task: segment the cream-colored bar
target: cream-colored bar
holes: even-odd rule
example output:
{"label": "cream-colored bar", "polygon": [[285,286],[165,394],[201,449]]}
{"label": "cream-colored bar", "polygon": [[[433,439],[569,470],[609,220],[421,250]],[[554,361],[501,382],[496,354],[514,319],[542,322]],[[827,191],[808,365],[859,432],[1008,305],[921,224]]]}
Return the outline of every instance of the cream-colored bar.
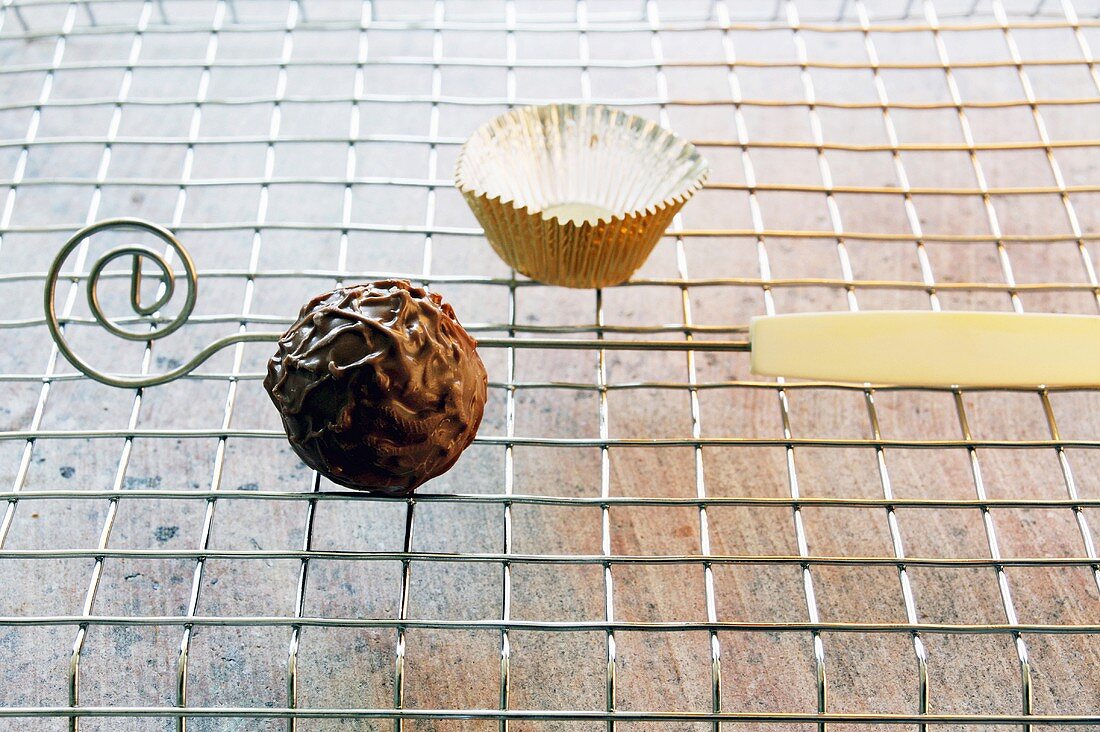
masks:
{"label": "cream-colored bar", "polygon": [[938,386],[1100,386],[1100,316],[977,312],[869,311],[780,315],[754,318],[750,323],[751,363],[754,374],[842,382]]}

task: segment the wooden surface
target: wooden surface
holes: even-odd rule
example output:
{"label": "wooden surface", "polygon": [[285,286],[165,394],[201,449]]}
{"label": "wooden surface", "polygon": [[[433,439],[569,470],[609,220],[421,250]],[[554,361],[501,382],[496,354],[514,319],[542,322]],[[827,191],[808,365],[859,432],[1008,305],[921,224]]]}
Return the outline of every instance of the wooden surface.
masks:
{"label": "wooden surface", "polygon": [[[23,490],[308,491],[312,478],[281,439],[229,438],[221,474],[215,473],[216,438],[137,438],[125,464],[122,439],[0,440],[0,486],[14,486],[25,449],[30,455]],[[716,237],[684,240],[687,277],[749,278],[745,284],[686,290],[695,324],[734,326],[765,310],[761,259],[774,279],[807,281],[771,289],[777,312],[847,309],[845,291],[811,281],[844,276],[835,239]],[[702,448],[702,480],[707,496],[791,497],[883,497],[874,448],[795,448],[790,465],[782,446]],[[897,498],[975,499],[975,467],[990,498],[1065,499],[1067,487],[1054,449],[966,449],[886,449],[882,459]],[[1004,557],[1080,557],[1086,550],[1070,509],[995,509],[987,527],[978,509],[903,509],[896,511],[904,551],[914,557],[989,558],[989,526]],[[187,700],[193,706],[285,706],[289,628],[199,628],[192,639]],[[300,707],[388,707],[394,703],[395,630],[304,628],[298,662]],[[81,656],[81,705],[173,705],[181,627],[91,627]],[[722,700],[725,711],[816,712],[812,639],[808,632],[721,632]],[[711,710],[711,650],[707,632],[617,632],[617,703],[620,710]],[[519,709],[605,709],[605,633],[512,631],[509,706]],[[469,709],[499,706],[500,631],[409,629],[404,701],[409,707]],[[924,633],[933,713],[1019,714],[1021,672],[1011,636]],[[822,633],[830,711],[912,713],[917,711],[917,664],[909,634]],[[125,428],[136,394],[81,380],[41,383],[0,378],[1,429],[27,430],[42,403],[41,429]],[[351,233],[346,270],[425,276],[509,276],[485,242],[477,237],[436,235],[427,252],[423,234]],[[0,627],[0,706],[64,706],[75,626]],[[1027,634],[1036,714],[1100,714],[1100,637]],[[314,559],[304,588],[306,616],[393,619],[400,608],[401,563]],[[200,576],[198,615],[293,615],[299,560],[210,560]],[[187,610],[194,559],[106,559],[92,611],[106,616],[181,615]],[[409,619],[501,619],[503,570],[493,563],[411,563]],[[603,621],[604,573],[599,565],[518,564],[512,567],[511,614],[515,620]],[[715,611],[720,622],[807,623],[807,600],[798,566],[714,565]],[[617,621],[706,621],[702,566],[616,565],[611,595]],[[0,617],[80,615],[94,560],[0,558]],[[810,572],[821,622],[906,623],[897,567],[813,566]],[[1020,624],[1095,624],[1100,617],[1097,583],[1088,567],[1006,569],[1007,586]],[[921,623],[1007,623],[995,569],[910,567],[916,613]],[[97,499],[19,500],[4,550],[96,548],[112,504]],[[414,510],[413,550],[490,554],[504,550],[503,507],[498,503],[425,501]],[[298,550],[304,544],[306,502],[221,500],[215,503],[210,548]],[[207,501],[122,498],[107,547],[181,551],[199,548]],[[315,550],[401,551],[405,506],[361,499],[318,502],[313,533]],[[615,555],[700,554],[700,515],[695,507],[614,506],[609,509],[610,548]],[[611,496],[695,497],[698,479],[692,447],[612,448],[608,454]],[[513,506],[512,551],[525,554],[599,554],[602,536],[599,506]],[[514,493],[592,498],[601,492],[600,449],[523,446],[514,449]],[[886,509],[805,507],[800,513],[810,555],[893,557]],[[710,552],[721,555],[797,555],[791,508],[715,506],[708,509]],[[437,189],[430,223],[425,188],[362,185],[354,188],[349,219],[359,223],[470,227],[475,223],[454,189]],[[687,391],[650,388],[607,392],[609,437],[691,438],[692,420]],[[783,438],[779,392],[735,386],[699,391],[702,437]],[[521,388],[515,395],[516,436],[599,438],[597,391]],[[229,387],[225,380],[186,380],[146,390],[136,420],[140,429],[220,428]],[[869,438],[872,429],[863,392],[797,388],[786,393],[793,437]],[[951,393],[900,391],[874,394],[884,439],[958,439],[963,435]],[[1037,393],[963,394],[974,439],[1046,440],[1051,434]],[[351,94],[358,33],[297,30],[293,58],[343,58],[348,66],[290,69],[287,94]],[[430,56],[437,40],[445,56],[504,58],[505,33],[456,31],[368,32],[371,57]],[[263,230],[256,264],[260,270],[336,269],[339,232]],[[683,324],[680,287],[653,284],[605,290],[602,316],[613,325]],[[10,227],[84,223],[92,187],[53,184],[18,188]],[[596,293],[526,285],[515,290],[515,319],[524,326],[594,324]],[[948,241],[925,246],[937,283],[1004,283],[996,246]],[[1019,282],[1088,282],[1075,242],[1042,242],[1005,247]],[[506,489],[505,447],[475,443],[451,472],[424,487],[430,493],[500,494]],[[915,242],[848,240],[855,281],[921,281]],[[332,224],[344,213],[342,186],[271,186],[267,220]],[[997,222],[1010,236],[1072,232],[1058,195],[994,197]],[[990,223],[979,196],[920,195],[913,202],[926,233],[988,235]],[[255,221],[260,187],[190,187],[181,218],[187,224]],[[755,200],[768,230],[832,230],[825,194],[760,191]],[[515,381],[596,383],[596,352],[518,350]],[[837,194],[835,198],[846,231],[910,234],[900,195]],[[605,357],[608,384],[688,381],[685,354],[612,352]],[[751,148],[746,154],[759,182],[821,185],[820,161],[813,150]],[[345,174],[347,144],[276,144],[274,175],[339,178]],[[355,146],[359,176],[427,177],[428,146],[361,142]],[[905,152],[901,158],[911,186],[976,187],[973,165],[963,152]],[[170,223],[177,187],[107,186],[93,218],[127,214]],[[1052,185],[1043,151],[982,151],[976,156],[991,187]],[[509,322],[509,288],[497,285],[451,283],[437,286],[467,325]],[[747,192],[706,190],[684,209],[683,228],[753,228]],[[264,144],[197,145],[193,179],[263,176]],[[107,175],[180,180],[183,146],[118,145]],[[201,269],[248,269],[252,231],[188,232],[183,239]],[[103,146],[31,147],[25,177],[95,177]],[[744,107],[743,120],[752,141],[813,141],[807,108]],[[332,278],[258,278],[249,312],[286,318]],[[836,185],[899,185],[891,155],[833,150],[824,156]],[[43,272],[68,233],[4,233],[0,273]],[[281,135],[347,135],[351,104],[283,104]],[[429,104],[362,103],[360,133],[429,134]],[[0,373],[41,375],[51,353],[45,326],[6,330]],[[1093,440],[1100,434],[1100,395],[1071,391],[1049,397],[1063,438]],[[826,140],[886,144],[881,110],[817,109]],[[737,139],[735,110],[728,106],[669,107],[670,124],[691,139]],[[901,142],[962,142],[955,109],[891,113]],[[1030,110],[1018,108],[967,112],[975,141],[1038,140]],[[202,135],[267,135],[272,105],[204,107]],[[119,135],[186,137],[191,108],[124,107]],[[745,97],[798,100],[805,94],[797,68],[746,68],[735,74]],[[106,135],[109,107],[44,109],[39,137]],[[659,94],[652,68],[590,71],[592,95],[626,100]],[[130,96],[195,98],[200,69],[138,69]],[[730,98],[726,68],[668,68],[668,93],[675,98]],[[580,96],[579,68],[515,70],[518,98]],[[394,95],[431,93],[431,66],[367,66],[367,91]],[[51,100],[117,96],[122,69],[56,73]],[[444,66],[439,78],[443,95],[505,95],[505,69]],[[257,379],[241,380],[229,420],[233,428],[278,429],[278,420]],[[1017,71],[1003,68],[955,72],[967,100],[1021,98]],[[1100,105],[1042,107],[1042,119],[1054,140],[1096,137]],[[883,71],[891,100],[949,100],[944,72]],[[1038,96],[1096,96],[1086,66],[1029,68]],[[236,325],[192,325],[154,347],[152,369],[165,369]],[[874,101],[871,72],[811,70],[820,99]],[[210,98],[273,94],[276,70],[215,69]],[[204,278],[196,314],[240,314],[247,286],[245,277]],[[731,32],[740,60],[794,59],[791,31]],[[652,59],[651,33],[589,33],[592,59]],[[659,34],[667,59],[722,58],[722,33],[710,31]],[[931,33],[873,34],[883,61],[936,61]],[[73,330],[74,344],[97,363],[133,371],[141,358],[88,327]],[[516,33],[517,58],[577,58],[577,33]],[[1007,57],[1000,31],[943,34],[952,61]],[[862,35],[802,33],[811,57],[867,64]],[[225,32],[217,58],[279,57],[284,34]],[[209,34],[148,34],[140,58],[202,58]],[[71,38],[63,60],[126,58],[133,36],[121,34]],[[1097,299],[1085,290],[1021,293],[1026,310],[1096,313]],[[0,282],[5,318],[40,318],[41,279]],[[917,287],[855,288],[860,308],[929,308],[929,295]],[[1071,31],[1016,32],[1025,56],[1080,58]],[[750,379],[742,354],[705,353],[695,359],[699,383]],[[439,133],[460,138],[499,110],[494,106],[439,105]],[[1011,309],[1006,289],[972,287],[939,292],[943,308]],[[0,66],[50,61],[56,35],[0,42]],[[1097,184],[1098,147],[1053,152],[1069,185]],[[1065,451],[1081,498],[1100,499],[1097,451]],[[747,180],[740,148],[705,148],[715,183]],[[0,100],[36,99],[44,73],[0,74]],[[668,237],[637,276],[678,279],[676,240]],[[506,389],[492,389],[481,436],[506,435]],[[283,721],[193,720],[193,730],[283,730]],[[170,720],[86,720],[84,730],[167,730]],[[32,110],[0,112],[0,139],[23,141]],[[1098,231],[1095,193],[1069,196],[1083,230]],[[209,26],[214,3],[168,3],[178,17]],[[302,721],[302,730],[389,729],[390,722]],[[286,4],[242,3],[242,19],[284,20]],[[100,7],[101,20],[134,24],[140,2]],[[66,720],[0,720],[0,730],[64,729]],[[484,350],[491,381],[507,381],[506,351]],[[378,3],[380,16],[431,15],[431,6]],[[497,723],[420,721],[410,729],[494,729]],[[357,18],[357,4],[312,4],[318,17]],[[259,373],[270,346],[246,346],[241,371]],[[665,15],[697,18],[707,3],[660,3]],[[515,723],[514,729],[597,730],[596,723]],[[448,180],[457,147],[442,145],[433,177]],[[0,147],[0,179],[12,179],[20,148]],[[447,2],[448,19],[503,9]],[[519,4],[519,13],[571,12],[572,4]],[[229,350],[201,370],[221,374],[233,367]],[[623,729],[701,729],[705,726],[624,724]],[[48,7],[30,14],[49,29],[58,26]],[[125,293],[119,284],[108,299],[120,314]],[[899,9],[875,4],[870,13],[890,17]],[[1082,512],[1095,528],[1100,511]]]}

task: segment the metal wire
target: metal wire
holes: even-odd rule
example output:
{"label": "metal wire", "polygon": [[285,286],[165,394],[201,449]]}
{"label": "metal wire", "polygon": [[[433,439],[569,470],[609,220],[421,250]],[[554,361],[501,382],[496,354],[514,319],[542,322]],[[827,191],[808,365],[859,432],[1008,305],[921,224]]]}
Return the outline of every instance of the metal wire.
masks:
{"label": "metal wire", "polygon": [[[59,628],[67,697],[0,695],[0,718],[63,718],[76,731],[84,718],[161,718],[183,731],[195,720],[281,719],[291,731],[325,720],[371,720],[399,731],[418,721],[477,720],[505,729],[570,720],[615,729],[626,722],[819,728],[853,725],[1100,726],[1100,701],[1087,655],[1100,637],[1100,563],[1093,526],[1100,503],[1089,475],[1100,438],[1073,423],[1097,392],[1078,389],[916,389],[754,380],[708,359],[737,359],[748,347],[744,314],[824,307],[863,309],[892,296],[939,311],[962,301],[1047,310],[1070,300],[1100,313],[1090,202],[1100,183],[1070,175],[1067,155],[1091,159],[1100,145],[1090,134],[1100,107],[1100,71],[1091,49],[1100,9],[1047,0],[1027,9],[947,3],[765,3],[579,0],[565,9],[509,0],[491,8],[440,0],[416,10],[378,0],[328,5],[309,0],[7,0],[0,5],[0,286],[13,309],[0,320],[4,335],[41,346],[47,362],[0,354],[0,385],[11,408],[0,434],[10,487],[0,492],[0,570],[20,595],[41,592],[18,584],[52,566],[78,596],[75,607],[4,604],[0,616],[4,645],[37,660],[29,632]],[[317,291],[345,281],[397,276],[472,296],[467,324],[490,361],[490,419],[470,452],[494,456],[446,489],[403,499],[367,498],[302,470],[277,489],[230,480],[234,448],[258,456],[284,436],[251,402],[262,376],[249,344],[270,341],[292,320],[296,302],[263,300],[268,287]],[[527,73],[576,80],[566,98],[638,107],[668,127],[681,126],[714,161],[712,181],[676,221],[648,267],[623,287],[570,297],[470,253],[482,232],[449,210],[448,162],[475,119],[550,97]],[[268,698],[215,705],[194,686],[212,675],[197,639],[218,629],[278,632],[277,648],[258,651],[278,679]],[[174,646],[171,693],[131,698],[96,689],[96,633],[164,632]],[[372,673],[383,695],[324,697],[308,668],[317,632],[381,633]],[[110,267],[92,236],[75,235],[53,269],[44,266],[64,240],[102,217],[128,215],[127,194],[169,195],[156,248],[133,244],[105,256],[141,255],[131,268]],[[148,591],[135,590],[134,609],[111,606],[110,569],[124,562],[185,565],[184,599],[176,610],[145,612]],[[288,608],[208,609],[219,561],[247,573],[290,564]],[[367,596],[392,595],[392,612],[337,608],[318,583],[331,563],[393,568],[394,587],[365,586]],[[951,687],[952,639],[975,638],[974,653],[1012,664],[1016,678],[964,703]],[[226,546],[218,540],[237,507],[294,509],[292,544]],[[741,577],[771,570],[798,577],[780,617],[745,620],[731,603]],[[524,516],[538,508],[600,517],[587,545],[570,551],[531,545]],[[594,571],[597,605],[589,617],[561,619],[544,595],[541,615],[529,617],[531,598],[563,586],[524,573]],[[996,584],[976,617],[944,615],[921,573],[955,570]],[[851,572],[873,588],[876,571],[890,574],[891,619],[838,613],[833,571]],[[332,513],[361,507],[404,514],[393,540],[332,546]],[[458,634],[490,633],[495,655],[425,702],[423,664],[445,672],[448,643],[470,655]],[[109,475],[72,486],[42,480],[39,467],[59,451],[106,450]],[[525,638],[583,638],[595,650],[533,684]],[[92,539],[25,544],[35,519],[96,504]],[[857,515],[884,538],[879,549],[821,547],[820,511]],[[133,544],[127,516],[155,524],[177,507],[195,517],[196,532],[182,544]],[[470,617],[471,590],[431,584],[436,571],[468,566],[493,571],[492,613]],[[200,478],[185,487],[131,480],[147,446],[156,461],[181,448]],[[156,410],[161,389],[220,389],[226,389],[212,422]],[[438,548],[439,512],[483,511],[493,540],[476,546],[473,523],[458,550]],[[1085,610],[1074,617],[1050,584],[1034,589],[1015,572],[1078,572]],[[943,460],[962,464],[958,485],[927,496],[904,487],[912,466],[929,473]],[[698,690],[685,671],[668,682],[640,678],[661,642],[674,649],[677,668],[699,665]],[[82,349],[104,324],[138,341],[140,358]],[[918,421],[922,399],[941,400],[951,432],[897,431],[896,422]],[[661,417],[673,398],[684,429],[653,435],[621,425],[626,415]],[[850,690],[894,675],[909,701],[887,708]],[[999,415],[1039,428],[990,432],[977,401],[1020,399]],[[588,673],[599,688],[590,704],[541,702]],[[65,419],[84,400],[104,399],[125,414],[118,422]],[[758,546],[722,513],[740,510],[768,515]],[[905,123],[945,114],[956,139],[924,139]],[[894,638],[905,645],[876,666],[848,645]],[[286,169],[313,145],[336,150],[337,167]],[[938,79],[946,93],[935,99],[893,82],[900,73]],[[858,471],[836,456],[824,491],[809,456],[867,455]],[[959,514],[977,518],[978,537],[936,533],[938,522]],[[537,422],[540,397],[576,421],[564,433]],[[1056,257],[1019,266],[1020,252],[1070,247],[1075,275]],[[359,247],[377,236],[401,256],[364,266]],[[1019,225],[1008,208],[1050,202],[1059,214]],[[285,252],[287,235],[334,242],[332,265],[297,242]],[[298,194],[332,215],[285,214],[276,202]],[[416,604],[425,585],[441,592],[442,617],[422,617]],[[1088,77],[1060,97],[1039,80],[1066,71]],[[346,672],[363,665],[362,648],[338,647],[328,660]],[[653,616],[633,594],[636,572],[652,572]],[[871,118],[886,142],[832,136]],[[47,315],[16,308],[20,297],[46,289]],[[183,285],[189,286],[181,316],[154,312]],[[129,283],[130,314],[96,291]],[[721,452],[754,466],[731,480],[714,456]],[[294,86],[295,74],[343,73],[342,82]],[[234,73],[272,79],[274,86],[221,87]],[[261,132],[214,121],[225,113],[260,118]],[[718,246],[740,266],[711,265],[696,249]],[[172,334],[199,345],[181,359],[161,345]],[[394,156],[384,165],[364,163],[363,145],[380,145]],[[230,689],[258,673],[235,668],[212,688]],[[669,612],[675,594],[698,602],[696,617]],[[999,155],[1034,156],[1041,166],[998,167]],[[1005,119],[1006,135],[978,134],[980,118]],[[938,254],[940,246],[988,261],[987,269]],[[867,213],[901,203],[898,228]],[[377,122],[422,109],[426,125]],[[947,175],[928,177],[917,155],[933,155]],[[262,149],[260,174],[232,156]],[[801,657],[770,656],[786,638],[796,640]],[[854,396],[855,434],[835,406]],[[871,247],[887,249],[890,267],[866,265]],[[38,687],[41,679],[4,677],[1,688]],[[346,134],[324,123],[337,109],[348,112]],[[779,73],[797,81],[790,93],[765,85]],[[623,517],[636,509],[661,517],[632,527]],[[607,40],[636,45],[632,54],[605,54]],[[767,496],[754,491],[776,468],[779,485]],[[153,53],[161,41],[188,47],[169,58]],[[448,637],[424,658],[424,632]],[[1050,473],[1058,488],[1042,492],[1028,483]],[[633,463],[654,456],[656,475],[640,475]],[[706,314],[716,295],[728,304],[717,321]],[[1020,475],[997,473],[1008,450]],[[137,83],[167,73],[154,95]],[[970,99],[968,80],[997,91]],[[803,687],[781,690],[797,665]],[[400,216],[388,202],[417,197]],[[1009,122],[1023,113],[1034,139]],[[898,57],[892,43],[923,43]],[[943,218],[975,203],[980,214]],[[450,74],[475,80],[454,92]],[[117,387],[105,397],[88,377]],[[824,203],[823,216],[794,210]],[[677,535],[678,510],[693,516]],[[623,316],[619,302],[645,303]],[[574,471],[590,485],[566,486]],[[405,89],[400,74],[423,74]],[[496,297],[505,309],[476,308]]]}

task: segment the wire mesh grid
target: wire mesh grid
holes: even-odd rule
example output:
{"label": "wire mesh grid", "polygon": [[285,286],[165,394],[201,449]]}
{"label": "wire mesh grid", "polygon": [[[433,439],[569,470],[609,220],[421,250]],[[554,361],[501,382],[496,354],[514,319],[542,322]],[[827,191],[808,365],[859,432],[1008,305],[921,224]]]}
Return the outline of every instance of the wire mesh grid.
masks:
{"label": "wire mesh grid", "polygon": [[[724,347],[754,314],[854,308],[997,309],[1096,313],[1100,292],[1093,262],[1100,112],[1100,7],[1080,2],[635,2],[345,2],[241,0],[6,0],[0,7],[0,270],[6,347],[0,359],[4,506],[0,538],[0,727],[15,729],[704,728],[802,729],[1093,726],[1100,723],[1100,566],[1096,553],[1098,393],[1087,390],[874,389],[753,379],[745,355]],[[195,314],[168,340],[119,346],[96,328],[82,293],[101,242],[82,244],[63,273],[56,308],[73,347],[109,371],[150,373],[173,369],[217,337],[284,327],[305,297],[345,281],[400,274],[444,292],[482,344],[492,384],[482,433],[454,470],[408,501],[365,498],[329,484],[294,458],[259,384],[269,345],[237,343],[192,374],[155,388],[119,390],[90,381],[57,356],[40,310],[46,268],[66,236],[85,224],[112,215],[139,215],[171,227],[195,256],[202,288]],[[609,102],[654,118],[695,141],[711,161],[711,179],[631,283],[601,291],[564,291],[518,277],[492,255],[448,178],[458,144],[483,120],[514,105],[561,99]],[[102,299],[124,311],[127,272],[107,266]]]}

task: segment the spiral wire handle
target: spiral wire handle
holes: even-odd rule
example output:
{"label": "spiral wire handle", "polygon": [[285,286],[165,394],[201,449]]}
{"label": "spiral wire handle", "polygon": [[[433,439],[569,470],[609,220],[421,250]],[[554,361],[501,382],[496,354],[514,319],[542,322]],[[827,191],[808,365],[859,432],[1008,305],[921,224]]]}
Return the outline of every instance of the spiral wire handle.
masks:
{"label": "spiral wire handle", "polygon": [[[105,314],[99,299],[98,285],[105,269],[112,261],[128,256],[132,257],[130,304],[135,313],[150,319],[170,302],[176,290],[176,275],[163,255],[149,247],[135,244],[118,246],[108,251],[95,261],[89,273],[86,294],[94,320],[112,334],[125,340],[150,342],[172,334],[185,324],[193,311],[197,298],[198,275],[193,260],[188,252],[172,233],[159,225],[137,218],[116,218],[101,221],[83,228],[73,235],[57,254],[47,274],[44,296],[44,307],[47,326],[60,352],[72,365],[91,378],[107,385],[123,388],[141,388],[167,383],[189,373],[225,347],[240,342],[277,340],[280,334],[272,332],[237,333],[214,341],[185,363],[164,373],[146,376],[131,376],[110,374],[99,370],[76,354],[67,341],[56,310],[56,290],[62,266],[74,250],[91,237],[106,230],[146,232],[161,240],[176,253],[183,265],[187,281],[186,296],[179,314],[161,326],[141,331],[128,330]],[[144,306],[141,301],[141,290],[143,258],[151,259],[159,270],[163,288],[153,303]]]}
{"label": "spiral wire handle", "polygon": [[[127,340],[150,342],[171,334],[184,325],[193,311],[197,298],[198,274],[191,256],[172,232],[154,223],[138,218],[114,218],[92,224],[81,229],[73,235],[57,254],[47,275],[44,300],[46,321],[52,336],[60,351],[72,365],[91,378],[107,385],[123,388],[142,388],[167,383],[188,374],[225,347],[243,342],[275,342],[282,336],[280,332],[262,331],[237,333],[215,340],[184,364],[160,374],[145,376],[111,374],[100,371],[76,354],[66,340],[55,303],[57,285],[63,264],[75,249],[93,235],[109,230],[132,230],[150,233],[165,243],[179,256],[186,274],[187,292],[182,308],[176,316],[166,321],[152,318],[174,297],[177,277],[163,255],[149,247],[133,244],[112,248],[95,261],[88,275],[87,300],[95,321],[114,336]],[[603,340],[572,338],[508,338],[477,338],[478,347],[501,348],[714,351],[748,351],[751,347],[747,340],[686,341],[646,340]],[[129,303],[133,311],[147,320],[141,321],[163,326],[141,331],[128,330],[104,313],[98,295],[98,285],[105,269],[111,262],[127,256],[133,257]],[[142,258],[150,258],[159,270],[163,289],[151,305],[141,303]]]}

